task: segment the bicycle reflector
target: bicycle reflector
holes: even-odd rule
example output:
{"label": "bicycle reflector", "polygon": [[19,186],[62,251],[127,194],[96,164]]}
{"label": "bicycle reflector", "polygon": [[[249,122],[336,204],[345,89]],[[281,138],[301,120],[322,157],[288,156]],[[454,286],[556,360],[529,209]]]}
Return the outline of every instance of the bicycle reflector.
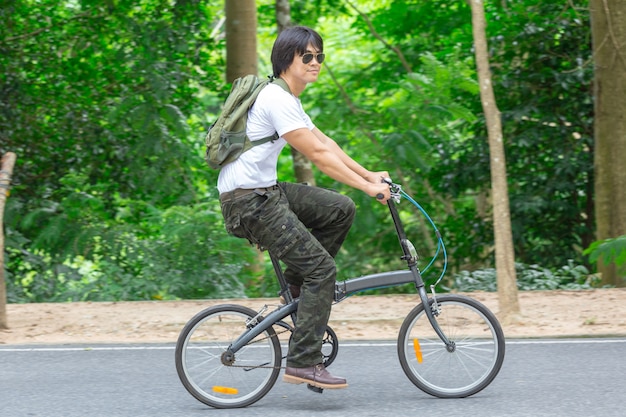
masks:
{"label": "bicycle reflector", "polygon": [[213,386],[212,389],[214,392],[224,394],[230,395],[234,395],[238,394],[238,389],[229,387],[217,386]]}
{"label": "bicycle reflector", "polygon": [[417,338],[416,338],[414,339],[413,340],[413,344],[416,357],[417,360],[420,365],[423,361],[423,359],[421,349],[419,342]]}

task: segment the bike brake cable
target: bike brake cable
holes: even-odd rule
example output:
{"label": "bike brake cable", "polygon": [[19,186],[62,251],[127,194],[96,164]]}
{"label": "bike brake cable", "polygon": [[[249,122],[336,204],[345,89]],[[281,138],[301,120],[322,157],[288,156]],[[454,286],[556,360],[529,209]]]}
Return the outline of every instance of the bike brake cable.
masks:
{"label": "bike brake cable", "polygon": [[436,252],[428,265],[424,268],[422,272],[425,273],[433,264],[439,255],[440,251],[443,253],[443,266],[441,274],[437,280],[434,285],[437,286],[443,278],[445,274],[447,269],[447,265],[448,261],[446,249],[441,234],[438,229],[434,222],[423,207],[409,195],[399,186],[399,192],[419,210],[429,222],[434,230],[438,241],[437,248]]}

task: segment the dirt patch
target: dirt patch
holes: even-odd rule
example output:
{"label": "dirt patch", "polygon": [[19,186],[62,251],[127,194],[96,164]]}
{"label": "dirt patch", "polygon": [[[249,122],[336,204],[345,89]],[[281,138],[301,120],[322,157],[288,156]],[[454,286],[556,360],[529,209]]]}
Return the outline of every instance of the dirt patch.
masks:
{"label": "dirt patch", "polygon": [[[230,299],[226,300],[62,303],[8,304],[7,309],[9,330],[0,330],[0,344],[86,344],[109,343],[174,343],[185,323],[203,309],[216,304],[229,303],[241,304],[257,309],[264,305],[276,305],[279,299]],[[512,322],[502,324],[506,337],[557,337],[626,336],[626,289],[600,289],[585,291],[543,291],[519,292],[521,315]],[[418,302],[418,295],[394,295],[390,296],[354,296],[334,306],[330,324],[341,340],[392,340],[396,338],[403,319]],[[499,310],[497,294],[479,292],[467,294],[483,303],[497,315]]]}

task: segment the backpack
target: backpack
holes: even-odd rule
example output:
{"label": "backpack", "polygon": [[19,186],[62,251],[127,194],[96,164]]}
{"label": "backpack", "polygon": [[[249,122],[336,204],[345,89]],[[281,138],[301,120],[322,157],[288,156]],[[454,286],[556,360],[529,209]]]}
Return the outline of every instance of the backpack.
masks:
{"label": "backpack", "polygon": [[290,93],[288,85],[281,79],[262,79],[254,75],[247,75],[235,80],[232,85],[231,90],[223,106],[222,111],[217,120],[212,124],[207,133],[205,139],[206,148],[205,159],[208,165],[214,169],[218,169],[235,160],[244,152],[253,147],[278,139],[278,133],[271,136],[254,141],[250,141],[246,133],[246,127],[248,112],[262,89],[271,82],[281,86],[284,90]]}

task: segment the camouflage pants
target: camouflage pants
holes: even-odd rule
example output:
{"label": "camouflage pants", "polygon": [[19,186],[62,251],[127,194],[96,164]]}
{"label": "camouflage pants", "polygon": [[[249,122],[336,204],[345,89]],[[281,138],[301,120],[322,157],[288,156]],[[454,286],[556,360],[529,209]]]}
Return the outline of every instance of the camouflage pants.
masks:
{"label": "camouflage pants", "polygon": [[296,327],[291,339],[287,359],[287,367],[308,367],[322,362],[321,346],[329,317],[335,288],[336,270],[334,259],[350,229],[355,213],[355,206],[352,200],[334,191],[300,184],[280,183],[275,190],[251,193],[232,200],[221,202],[222,211],[228,232],[267,249],[286,265],[285,274],[287,282],[301,286]]}

